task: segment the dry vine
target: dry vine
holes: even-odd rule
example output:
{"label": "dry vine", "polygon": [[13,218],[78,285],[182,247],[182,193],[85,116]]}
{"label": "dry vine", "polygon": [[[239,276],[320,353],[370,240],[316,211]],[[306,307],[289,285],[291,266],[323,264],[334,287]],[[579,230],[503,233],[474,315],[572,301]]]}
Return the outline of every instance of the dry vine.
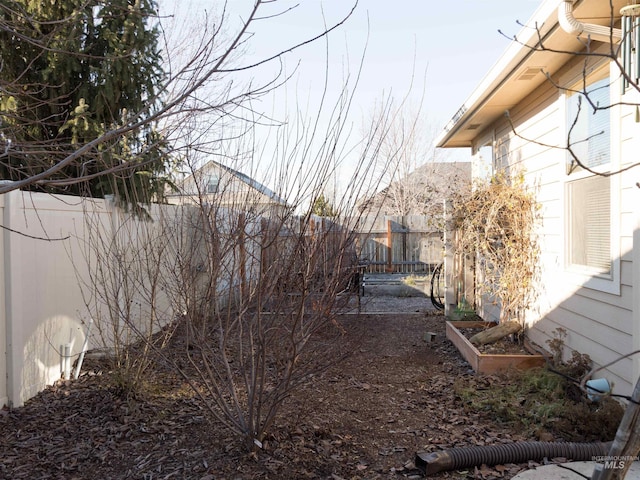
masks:
{"label": "dry vine", "polygon": [[459,197],[454,204],[454,213],[455,223],[458,234],[457,250],[463,254],[471,255],[476,258],[477,294],[500,305],[500,321],[512,319],[524,320],[524,313],[534,297],[534,282],[538,264],[539,248],[534,230],[537,222],[539,207],[533,192],[527,189],[522,175],[511,178],[499,175],[493,177],[488,183],[478,185],[468,196]]}

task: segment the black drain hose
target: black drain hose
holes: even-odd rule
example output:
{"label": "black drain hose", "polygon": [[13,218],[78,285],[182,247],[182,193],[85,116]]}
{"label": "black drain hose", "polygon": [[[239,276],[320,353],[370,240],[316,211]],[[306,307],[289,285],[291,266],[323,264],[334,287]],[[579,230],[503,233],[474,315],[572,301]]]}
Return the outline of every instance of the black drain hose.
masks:
{"label": "black drain hose", "polygon": [[[444,310],[444,303],[440,299],[440,294],[443,292],[440,292],[440,277],[442,274],[443,263],[440,263],[434,270],[432,274],[430,285],[430,298],[433,305],[437,310]],[[438,294],[436,296],[436,288]]]}
{"label": "black drain hose", "polygon": [[576,461],[589,461],[594,457],[607,455],[612,442],[577,443],[569,442],[519,442],[507,444],[455,448],[438,452],[416,452],[415,466],[427,475],[431,475],[443,471],[457,470],[485,464],[489,466],[510,463],[522,463],[531,460],[537,461],[547,458],[564,457]]}

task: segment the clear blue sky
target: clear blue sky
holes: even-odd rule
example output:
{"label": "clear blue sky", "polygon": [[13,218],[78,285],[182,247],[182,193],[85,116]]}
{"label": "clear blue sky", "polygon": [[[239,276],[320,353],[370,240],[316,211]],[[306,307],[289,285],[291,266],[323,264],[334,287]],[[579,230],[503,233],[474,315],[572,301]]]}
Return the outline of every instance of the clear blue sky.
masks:
{"label": "clear blue sky", "polygon": [[[416,104],[424,89],[423,118],[429,128],[439,132],[462,104],[508,46],[510,41],[499,33],[499,29],[511,36],[518,33],[522,27],[515,22],[526,23],[543,0],[460,0],[454,1],[414,0],[360,0],[352,18],[330,35],[328,47],[332,92],[335,98],[342,83],[344,71],[355,73],[366,45],[364,68],[352,113],[356,123],[359,115],[366,119],[373,109],[373,105],[389,92],[399,100],[407,94],[413,73],[415,74],[411,100]],[[240,63],[272,54],[315,35],[323,30],[323,23],[331,25],[343,18],[354,4],[348,0],[278,0],[263,9],[264,16],[281,12],[299,3],[297,7],[283,15],[260,21],[252,30],[253,36]],[[294,80],[287,85],[287,102],[292,102],[291,95],[303,103],[317,99],[321,93],[326,60],[327,44],[318,41],[285,56],[284,65],[288,72],[297,68]],[[203,18],[205,9],[210,11],[223,5],[222,1],[194,0],[189,4],[176,0],[160,0],[161,14]],[[253,0],[228,0],[229,22],[244,17],[253,4]],[[267,77],[280,66],[274,64],[255,73]],[[468,159],[469,151],[459,151],[452,156],[457,159]],[[195,22],[189,36],[198,34]],[[277,105],[285,103],[280,96]]]}
{"label": "clear blue sky", "polygon": [[[369,33],[364,72],[358,92],[360,106],[366,110],[369,103],[391,89],[398,98],[407,92],[413,69],[416,76],[415,94],[422,92],[426,70],[426,108],[430,120],[443,126],[468,96],[508,45],[508,40],[498,33],[498,28],[511,36],[521,30],[516,21],[526,22],[542,0],[459,0],[455,1],[415,0],[360,0],[353,17],[330,36],[330,71],[335,76],[341,76],[347,57],[354,72],[367,41],[367,21]],[[257,56],[275,52],[321,31],[325,20],[330,25],[345,15],[353,4],[348,0],[280,0],[265,8],[264,12],[278,12],[300,3],[296,8],[282,16],[261,21],[255,31],[254,39],[248,46],[249,52]],[[325,44],[319,43],[293,52],[286,57],[287,67],[291,69],[300,61],[297,89],[320,88],[325,61]],[[202,17],[205,9],[219,8],[221,1],[197,0],[192,3],[174,0],[161,0],[161,13]],[[229,0],[229,10],[236,18],[251,7],[253,0]]]}

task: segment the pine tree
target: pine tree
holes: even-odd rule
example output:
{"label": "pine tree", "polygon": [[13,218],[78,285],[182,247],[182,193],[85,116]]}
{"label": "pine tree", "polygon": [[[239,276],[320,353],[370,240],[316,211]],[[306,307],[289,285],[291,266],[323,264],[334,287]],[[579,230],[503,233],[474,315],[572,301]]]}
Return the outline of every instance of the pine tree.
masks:
{"label": "pine tree", "polygon": [[311,211],[314,215],[325,217],[334,217],[338,215],[334,208],[324,194],[320,194],[313,203]]}
{"label": "pine tree", "polygon": [[[4,0],[0,5],[0,143],[0,179],[18,180],[35,175],[50,167],[107,131],[123,124],[133,115],[149,116],[158,105],[157,91],[164,77],[158,45],[159,30],[152,24],[156,14],[155,0]],[[82,195],[101,196],[114,193],[135,202],[161,198],[164,190],[168,165],[168,146],[151,124],[112,141],[104,143],[79,157],[72,166],[56,174],[57,187],[46,186],[46,191]],[[87,177],[83,183],[74,182],[79,177]],[[36,185],[32,189],[45,189]]]}

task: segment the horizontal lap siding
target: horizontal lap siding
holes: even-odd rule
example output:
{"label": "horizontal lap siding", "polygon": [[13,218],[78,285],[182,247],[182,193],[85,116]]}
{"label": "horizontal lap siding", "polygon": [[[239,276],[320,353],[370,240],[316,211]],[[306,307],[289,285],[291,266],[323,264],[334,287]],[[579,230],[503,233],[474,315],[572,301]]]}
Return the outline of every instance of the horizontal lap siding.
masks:
{"label": "horizontal lap siding", "polygon": [[[633,242],[633,234],[637,224],[636,215],[636,183],[638,179],[637,168],[621,173],[618,177],[620,184],[620,243],[621,265],[621,284],[633,286],[633,264],[632,260]],[[622,168],[627,167],[637,161],[638,142],[634,135],[638,136],[638,125],[635,120],[635,109],[629,108],[624,108],[621,120],[621,136],[620,163]]]}
{"label": "horizontal lap siding", "polygon": [[[626,329],[631,340],[624,348],[616,349],[620,353],[628,353],[637,348],[638,340],[633,338],[634,327],[633,322],[634,297],[633,270],[640,267],[633,262],[634,231],[638,225],[637,186],[638,176],[637,167],[617,175],[620,186],[620,253],[621,259],[620,268],[622,291],[625,299],[630,298],[631,305],[624,305],[631,310],[629,317],[629,325]],[[635,108],[628,106],[621,106],[621,129],[620,168],[627,167],[638,161],[639,135],[638,124],[635,119],[636,113]],[[631,391],[635,382],[634,374],[637,375],[637,368],[634,369],[633,362],[638,365],[638,357],[634,359],[625,359],[614,367],[626,369],[626,376],[629,380],[629,391]],[[637,309],[637,294],[638,286],[635,286],[636,294],[635,300]],[[630,98],[624,101],[632,101]],[[632,100],[637,102],[638,98]]]}
{"label": "horizontal lap siding", "polygon": [[[541,206],[542,223],[539,228],[540,243],[543,250],[540,261],[541,272],[536,303],[530,310],[527,320],[532,340],[548,349],[547,341],[553,338],[556,327],[567,330],[566,345],[571,349],[588,354],[599,365],[605,364],[633,349],[632,324],[633,292],[632,286],[633,268],[630,254],[635,216],[633,198],[635,185],[631,175],[623,175],[615,181],[622,185],[620,196],[620,237],[612,240],[620,243],[621,260],[620,265],[621,284],[619,296],[571,284],[566,277],[563,263],[564,239],[564,215],[565,151],[554,146],[563,145],[564,117],[559,91],[545,84],[510,112],[516,134],[503,118],[493,125],[498,143],[509,146],[510,167],[512,172],[524,171],[527,184],[534,188]],[[629,393],[631,389],[632,361],[627,359],[616,364],[601,374],[615,382],[617,393]],[[628,126],[633,116],[629,113],[622,120],[621,126],[623,163],[637,156],[637,142],[633,139],[637,132],[637,126]]]}
{"label": "horizontal lap siding", "polygon": [[[577,314],[569,310],[555,309],[544,317],[544,334],[538,329],[531,330],[530,337],[534,342],[548,349],[547,341],[554,338],[555,328],[563,328],[566,332],[565,344],[575,351],[588,354],[593,361],[600,365],[607,363],[619,357],[622,350],[626,353],[631,345],[631,337],[626,334],[617,332],[604,326],[600,327],[592,325],[589,318]],[[615,392],[623,394],[627,393],[632,387],[628,376],[632,370],[632,363],[631,359],[625,359],[613,365],[597,376],[604,376],[615,383]],[[609,334],[605,337],[598,335],[588,336],[584,334],[589,332],[594,328]],[[616,345],[616,348],[611,348],[611,345]]]}

